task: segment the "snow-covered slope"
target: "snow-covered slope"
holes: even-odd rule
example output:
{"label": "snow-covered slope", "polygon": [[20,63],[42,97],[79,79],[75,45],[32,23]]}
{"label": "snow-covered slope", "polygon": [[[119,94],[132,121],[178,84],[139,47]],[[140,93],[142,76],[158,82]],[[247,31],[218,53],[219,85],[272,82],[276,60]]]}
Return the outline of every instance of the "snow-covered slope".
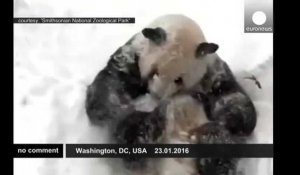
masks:
{"label": "snow-covered slope", "polygon": [[[32,0],[15,0],[15,17],[118,17],[123,16],[136,18],[136,24],[20,24],[14,24],[14,143],[105,143],[106,137],[106,128],[94,128],[89,125],[83,106],[85,88],[92,80],[98,71],[103,68],[109,57],[119,46],[123,44],[134,34],[158,16],[170,13],[179,13],[190,17],[199,23],[209,41],[218,43],[220,47],[218,53],[241,78],[249,73],[256,75],[263,88],[259,89],[249,80],[239,79],[249,94],[254,101],[259,113],[258,124],[251,142],[268,143],[273,143],[273,125],[272,120],[273,105],[272,90],[273,86],[272,51],[273,34],[244,34],[243,24],[244,5],[242,0],[199,0],[188,3],[178,0],[153,1],[130,0],[123,1],[112,0],[108,1],[94,0],[79,1],[75,0],[54,0],[50,1]],[[47,175],[80,175],[113,174],[108,160],[99,159],[14,159],[14,169],[16,175],[27,174],[34,175],[38,174]],[[260,159],[261,163],[254,159],[245,159],[244,164],[241,162],[241,168],[246,167],[247,175],[273,174],[272,169],[271,159]],[[261,66],[257,66],[269,59],[272,60]]]}

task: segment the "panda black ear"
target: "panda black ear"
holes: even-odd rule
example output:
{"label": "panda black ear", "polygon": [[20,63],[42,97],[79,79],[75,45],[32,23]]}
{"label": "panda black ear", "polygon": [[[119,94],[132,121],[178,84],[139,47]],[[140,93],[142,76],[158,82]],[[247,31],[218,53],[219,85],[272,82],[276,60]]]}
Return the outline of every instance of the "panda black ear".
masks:
{"label": "panda black ear", "polygon": [[159,27],[155,28],[145,28],[142,30],[142,34],[143,34],[145,38],[147,38],[152,41],[156,44],[159,45],[165,41],[166,41],[167,37],[165,30]]}
{"label": "panda black ear", "polygon": [[213,43],[202,42],[204,43],[200,43],[197,48],[196,51],[196,57],[202,56],[208,54],[214,53],[218,50],[219,46],[217,44]]}

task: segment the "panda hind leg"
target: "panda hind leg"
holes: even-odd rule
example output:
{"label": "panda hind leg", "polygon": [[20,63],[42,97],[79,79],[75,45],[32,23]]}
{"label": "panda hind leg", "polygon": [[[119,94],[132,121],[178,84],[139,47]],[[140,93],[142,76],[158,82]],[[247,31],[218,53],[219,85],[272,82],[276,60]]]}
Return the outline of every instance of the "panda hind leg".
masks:
{"label": "panda hind leg", "polygon": [[[115,134],[116,142],[120,144],[131,144],[129,145],[138,144],[145,144],[158,143],[163,134],[165,127],[166,118],[165,117],[165,109],[161,109],[165,106],[159,106],[151,112],[134,111],[134,112],[124,118],[117,126]],[[137,170],[141,170],[147,168],[148,164],[148,159],[144,158],[140,158],[132,156],[130,156],[123,159],[124,163],[127,168]]]}
{"label": "panda hind leg", "polygon": [[[231,144],[235,143],[234,139],[229,132],[225,128],[225,127],[221,125],[216,122],[209,122],[191,131],[191,135],[195,137],[197,143],[200,144]],[[236,171],[237,159],[231,158],[197,158],[196,160],[196,164],[198,171],[200,175],[236,175]]]}

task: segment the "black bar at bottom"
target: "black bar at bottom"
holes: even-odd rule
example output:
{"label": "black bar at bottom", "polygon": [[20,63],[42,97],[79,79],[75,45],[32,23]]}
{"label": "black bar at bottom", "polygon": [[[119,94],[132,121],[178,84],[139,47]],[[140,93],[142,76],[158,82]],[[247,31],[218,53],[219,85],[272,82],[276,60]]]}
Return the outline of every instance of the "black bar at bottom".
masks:
{"label": "black bar at bottom", "polygon": [[192,158],[201,157],[222,157],[227,158],[231,157],[242,158],[273,158],[273,144],[151,144],[133,145],[111,144],[66,144],[66,157],[69,158],[113,158],[132,157],[145,158],[174,157],[188,157]]}
{"label": "black bar at bottom", "polygon": [[63,144],[14,144],[13,147],[13,157],[16,158],[62,158],[63,156]]}

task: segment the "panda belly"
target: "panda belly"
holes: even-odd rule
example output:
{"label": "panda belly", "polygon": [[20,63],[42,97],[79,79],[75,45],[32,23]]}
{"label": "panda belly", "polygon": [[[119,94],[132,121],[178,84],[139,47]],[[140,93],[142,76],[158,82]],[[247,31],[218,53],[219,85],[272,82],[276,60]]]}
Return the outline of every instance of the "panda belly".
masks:
{"label": "panda belly", "polygon": [[165,138],[165,142],[171,144],[186,144],[193,143],[193,140],[189,134],[191,130],[192,130],[208,122],[208,120],[202,104],[198,101],[197,101],[192,97],[188,95],[177,95],[171,99],[170,104],[168,105],[166,117],[167,117],[167,124]]}
{"label": "panda belly", "polygon": [[[171,99],[170,103],[167,109],[167,125],[164,138],[164,143],[171,144],[191,144],[196,142],[193,139],[189,134],[190,131],[208,122],[205,112],[201,103],[200,103],[188,95],[177,95]],[[166,158],[162,159],[159,167],[160,171],[160,175],[194,175],[198,174],[196,164],[196,160],[193,158]]]}

